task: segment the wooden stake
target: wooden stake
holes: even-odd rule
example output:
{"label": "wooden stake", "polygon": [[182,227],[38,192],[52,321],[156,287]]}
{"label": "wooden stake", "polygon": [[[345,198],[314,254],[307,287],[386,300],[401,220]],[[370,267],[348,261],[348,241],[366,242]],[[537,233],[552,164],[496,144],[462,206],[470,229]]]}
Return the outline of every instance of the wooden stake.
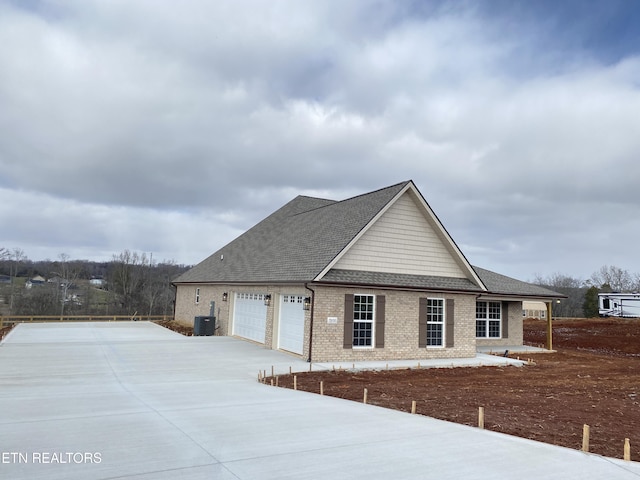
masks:
{"label": "wooden stake", "polygon": [[294,390],[297,390],[297,376],[295,375],[293,376],[294,384]]}
{"label": "wooden stake", "polygon": [[421,367],[421,365],[419,361],[417,367],[419,370]]}
{"label": "wooden stake", "polygon": [[289,373],[291,376],[292,372],[292,368],[290,365],[289,369]]}
{"label": "wooden stake", "polygon": [[272,364],[271,369],[271,376],[274,377],[274,367]]}
{"label": "wooden stake", "polygon": [[484,429],[484,407],[480,406],[478,412],[478,426],[480,429]]}
{"label": "wooden stake", "polygon": [[276,387],[279,386],[279,377],[277,376],[276,375],[275,380]]}
{"label": "wooden stake", "polygon": [[274,379],[275,378],[271,377],[271,386],[274,386]]}
{"label": "wooden stake", "polygon": [[365,387],[364,392],[363,399],[363,403],[366,404],[367,402],[368,391]]}
{"label": "wooden stake", "polygon": [[629,438],[625,438],[624,447],[624,455],[623,457],[625,461],[629,461],[631,460],[630,451],[630,442]]}
{"label": "wooden stake", "polygon": [[417,405],[415,400],[412,401],[411,412],[412,414],[416,414],[416,409]]}
{"label": "wooden stake", "polygon": [[583,432],[582,451],[585,452],[589,452],[589,437],[590,429],[589,425],[585,424],[583,426]]}
{"label": "wooden stake", "polygon": [[320,395],[324,395],[324,392],[323,381],[320,381]]}
{"label": "wooden stake", "polygon": [[389,365],[390,364],[386,363],[386,370],[389,370]]}

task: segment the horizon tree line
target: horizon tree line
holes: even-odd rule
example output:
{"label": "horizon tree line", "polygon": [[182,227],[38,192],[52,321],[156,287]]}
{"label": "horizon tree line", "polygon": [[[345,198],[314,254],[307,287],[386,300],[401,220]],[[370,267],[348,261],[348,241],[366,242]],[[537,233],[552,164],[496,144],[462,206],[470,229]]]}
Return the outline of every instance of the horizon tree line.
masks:
{"label": "horizon tree line", "polygon": [[[174,260],[155,262],[152,255],[125,250],[112,256],[111,262],[98,262],[83,260],[71,260],[68,254],[60,254],[57,260],[30,261],[21,249],[9,249],[0,247],[0,275],[4,277],[0,285],[0,314],[13,315],[172,315],[175,293],[171,281],[190,267],[176,264]],[[32,288],[26,288],[26,281],[38,276],[54,281],[30,284]],[[90,279],[101,279],[104,283],[100,286],[92,285]]]}

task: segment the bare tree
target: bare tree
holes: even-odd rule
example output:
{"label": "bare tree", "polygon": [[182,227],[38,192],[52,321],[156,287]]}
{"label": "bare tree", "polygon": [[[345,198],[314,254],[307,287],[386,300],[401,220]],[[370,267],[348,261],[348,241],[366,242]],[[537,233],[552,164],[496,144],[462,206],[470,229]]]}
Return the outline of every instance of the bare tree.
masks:
{"label": "bare tree", "polygon": [[558,273],[555,273],[545,278],[537,274],[532,283],[540,285],[567,296],[567,298],[562,300],[559,304],[553,304],[553,315],[560,317],[581,317],[583,314],[583,307],[586,290],[587,288],[584,281],[578,278],[573,277]]}
{"label": "bare tree", "polygon": [[121,309],[129,315],[134,314],[141,308],[141,298],[145,280],[145,266],[148,262],[146,254],[140,254],[126,250],[117,255],[114,255],[110,266],[109,277],[109,287],[114,294]]}
{"label": "bare tree", "polygon": [[601,288],[605,285],[608,285],[614,292],[628,292],[634,290],[635,285],[631,275],[627,270],[614,266],[603,265],[598,271],[593,273],[590,279],[590,283],[596,287]]}
{"label": "bare tree", "polygon": [[14,248],[9,254],[10,266],[11,288],[9,308],[9,311],[13,313],[13,309],[15,296],[16,286],[16,279],[18,272],[21,263],[27,260],[27,258],[23,250],[18,248]]}
{"label": "bare tree", "polygon": [[58,271],[53,273],[61,277],[61,282],[58,288],[61,292],[60,305],[60,315],[63,316],[65,311],[65,305],[69,302],[73,300],[69,298],[69,289],[73,288],[79,277],[81,269],[80,270],[78,262],[70,262],[70,256],[64,253],[58,255],[59,261],[54,264],[54,266]]}

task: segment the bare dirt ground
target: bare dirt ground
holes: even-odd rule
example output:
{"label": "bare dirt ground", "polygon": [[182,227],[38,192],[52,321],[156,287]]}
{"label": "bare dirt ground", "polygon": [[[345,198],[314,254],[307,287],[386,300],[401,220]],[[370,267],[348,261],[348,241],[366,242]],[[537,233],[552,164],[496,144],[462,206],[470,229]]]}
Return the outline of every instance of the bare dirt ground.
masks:
{"label": "bare dirt ground", "polygon": [[[536,364],[522,367],[496,367],[417,369],[363,372],[314,372],[296,375],[298,389],[319,393],[319,383],[323,380],[324,394],[362,402],[364,389],[368,389],[368,403],[409,412],[414,399],[417,403],[417,413],[448,421],[478,426],[478,406],[485,408],[485,428],[491,430],[576,449],[582,448],[583,423],[590,425],[590,452],[622,459],[625,437],[630,439],[632,460],[640,461],[640,320],[602,319],[554,320],[554,347],[558,353],[527,354]],[[524,329],[525,343],[535,345],[544,343],[546,336],[545,321],[526,320]],[[279,386],[293,388],[292,376],[278,378]]]}
{"label": "bare dirt ground", "polygon": [[186,336],[193,336],[193,327],[187,327],[174,321],[168,320],[170,321],[164,321],[154,322],[159,325],[179,333]]}
{"label": "bare dirt ground", "polygon": [[13,325],[9,325],[11,326],[6,326],[0,329],[0,340],[2,340],[9,332],[13,327]]}

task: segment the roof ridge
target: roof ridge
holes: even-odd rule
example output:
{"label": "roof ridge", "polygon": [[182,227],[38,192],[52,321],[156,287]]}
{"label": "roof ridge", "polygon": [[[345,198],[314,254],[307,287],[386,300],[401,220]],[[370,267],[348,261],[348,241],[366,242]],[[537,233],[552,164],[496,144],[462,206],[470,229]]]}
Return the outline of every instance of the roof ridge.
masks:
{"label": "roof ridge", "polygon": [[[396,188],[402,185],[403,187],[412,182],[412,179],[407,181],[401,182],[369,192],[364,193],[357,195],[341,200],[334,200],[326,199],[315,197],[307,197],[308,198],[319,200],[324,200],[330,202],[325,205],[319,206],[309,210],[303,212],[299,212],[293,215],[294,216],[304,214],[332,206],[338,205],[348,201],[352,201],[357,199],[363,197],[369,196],[383,191],[391,189]],[[302,195],[297,196],[300,197],[305,197],[307,196]]]}

